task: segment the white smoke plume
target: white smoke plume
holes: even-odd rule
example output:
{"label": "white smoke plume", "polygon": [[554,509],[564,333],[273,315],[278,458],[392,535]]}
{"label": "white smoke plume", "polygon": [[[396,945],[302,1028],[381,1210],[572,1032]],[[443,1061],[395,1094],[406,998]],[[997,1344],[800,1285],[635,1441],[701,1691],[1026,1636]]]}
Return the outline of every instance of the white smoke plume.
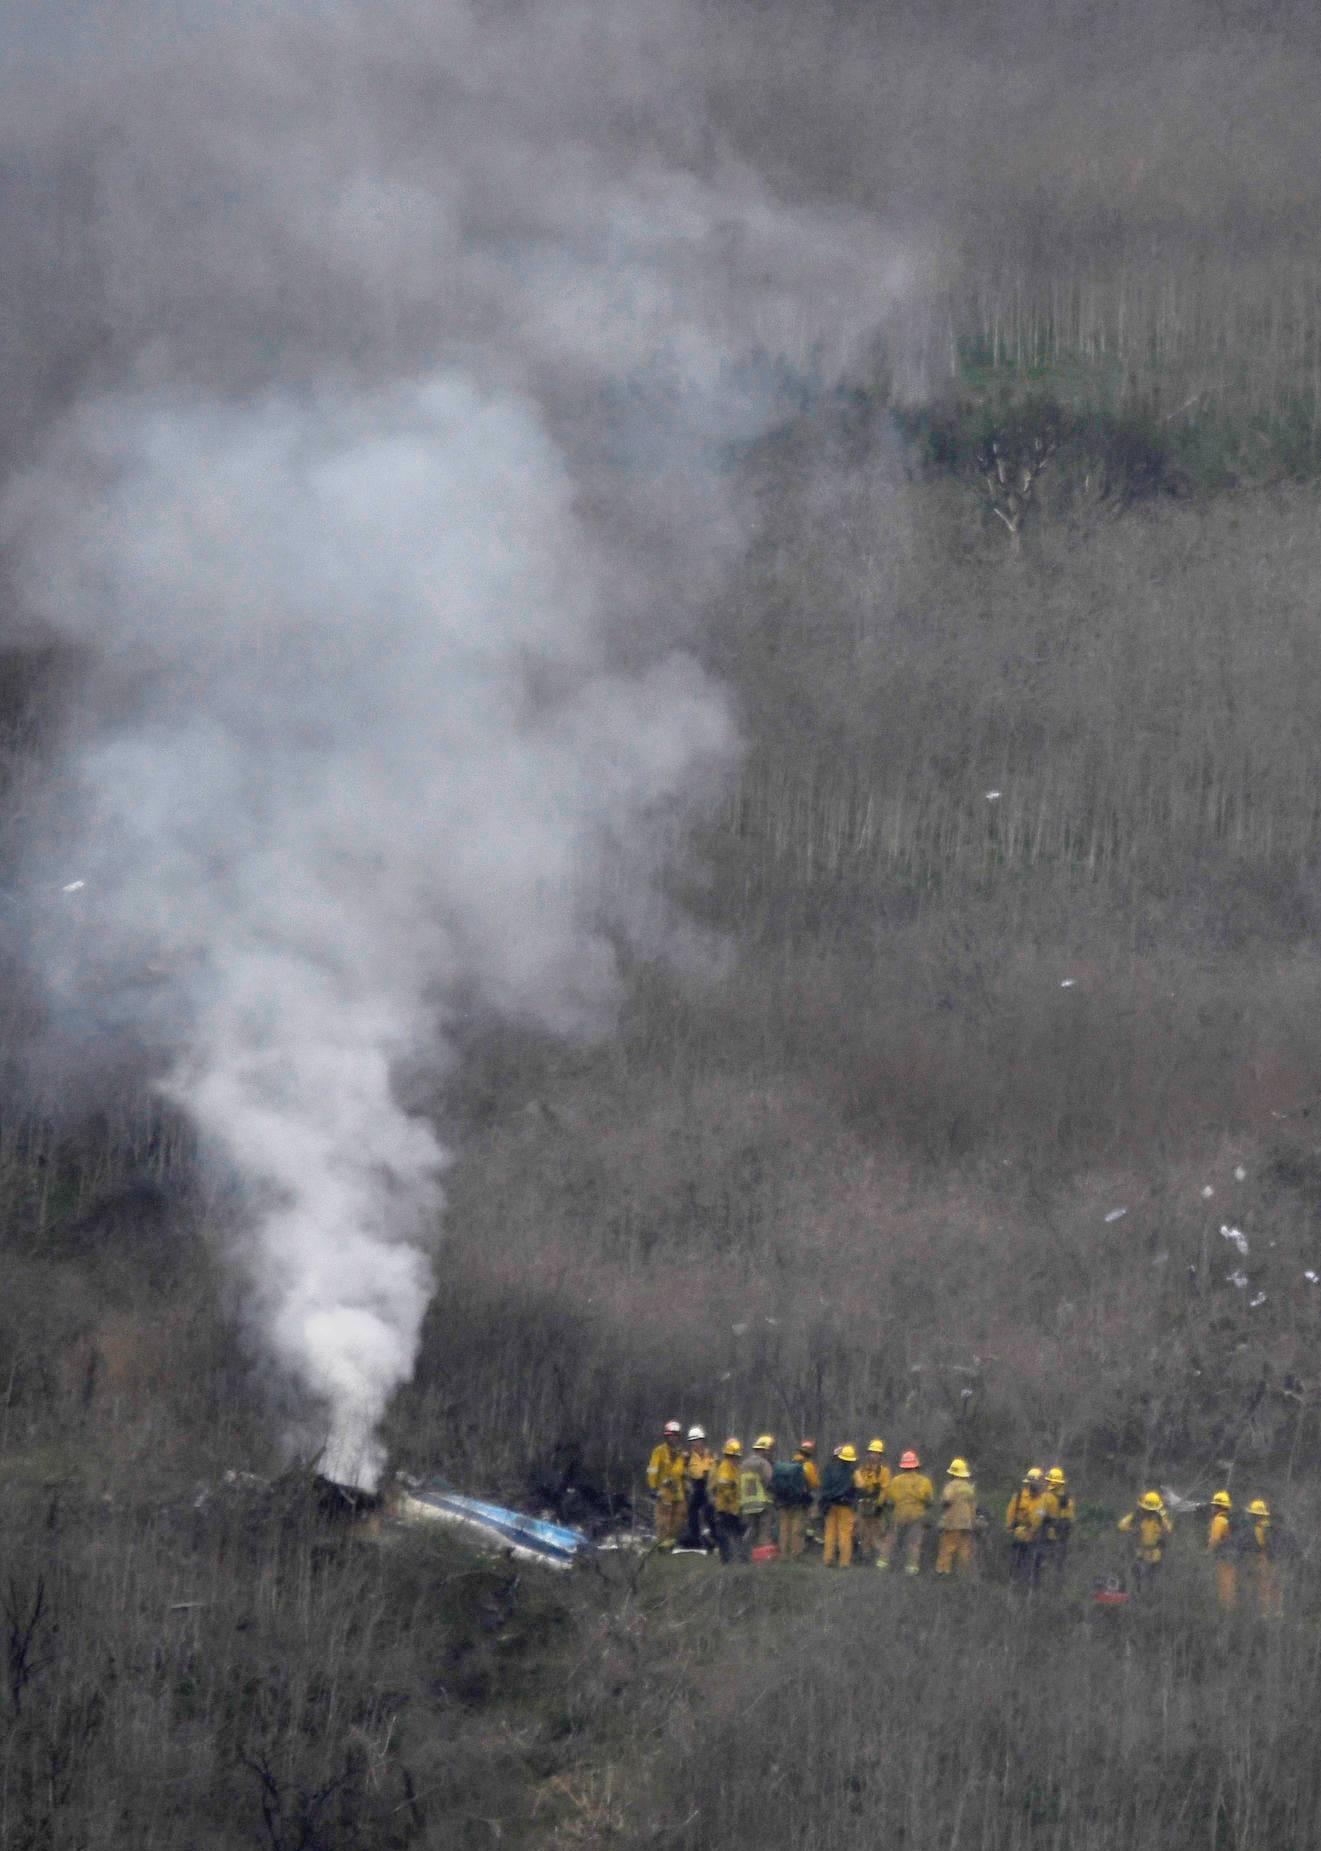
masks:
{"label": "white smoke plume", "polygon": [[696,155],[687,8],[611,9],[385,5],[226,11],[147,72],[114,68],[102,47],[52,125],[25,91],[28,165],[89,175],[67,209],[84,242],[61,245],[65,284],[92,297],[95,359],[61,359],[60,389],[18,396],[0,513],[21,620],[77,648],[82,667],[63,771],[29,878],[61,899],[57,868],[87,882],[35,947],[53,1003],[150,1048],[162,1088],[194,1122],[208,1160],[240,1180],[246,1209],[240,1258],[263,1343],[319,1421],[329,1476],[374,1485],[384,1462],[376,1433],[390,1394],[410,1373],[431,1283],[445,1151],[398,1093],[401,1063],[447,1064],[447,1029],[473,1005],[575,1033],[603,1022],[616,989],[616,939],[648,911],[673,814],[731,763],[736,732],[719,693],[673,639],[738,536],[720,449],[767,414],[756,366],[791,337],[845,351],[877,322],[907,274],[871,222],[790,207],[736,161]]}
{"label": "white smoke plume", "polygon": [[384,399],[220,405],[90,405],[61,432],[42,468],[11,493],[8,516],[21,532],[26,607],[102,649],[106,690],[116,671],[148,686],[80,757],[80,837],[61,844],[88,882],[98,976],[131,982],[160,969],[178,1048],[166,1087],[249,1186],[255,1220],[246,1259],[274,1354],[333,1416],[326,1468],[341,1479],[370,1479],[380,1463],[369,1438],[390,1390],[407,1375],[430,1286],[424,1240],[443,1157],[431,1132],[395,1101],[390,1063],[427,1043],[447,998],[471,990],[498,1009],[572,1027],[609,996],[614,959],[593,932],[588,860],[601,835],[643,829],[666,797],[728,750],[731,732],[719,700],[690,663],[673,656],[648,673],[615,676],[602,666],[591,541],[576,530],[569,479],[529,406],[480,398],[464,380],[442,375]]}

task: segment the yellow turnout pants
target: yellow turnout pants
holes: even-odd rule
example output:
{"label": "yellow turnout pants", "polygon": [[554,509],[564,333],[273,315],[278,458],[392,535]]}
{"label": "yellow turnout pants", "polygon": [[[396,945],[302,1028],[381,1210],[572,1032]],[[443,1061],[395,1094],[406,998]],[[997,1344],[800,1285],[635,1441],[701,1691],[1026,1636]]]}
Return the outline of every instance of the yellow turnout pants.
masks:
{"label": "yellow turnout pants", "polygon": [[844,1505],[832,1504],[827,1510],[825,1518],[823,1557],[824,1565],[831,1565],[838,1559],[839,1565],[847,1567],[852,1563],[854,1544],[854,1510]]}
{"label": "yellow turnout pants", "polygon": [[857,1547],[861,1555],[878,1555],[881,1546],[885,1528],[885,1519],[880,1515],[863,1515],[859,1517]]}
{"label": "yellow turnout pants", "polygon": [[756,1510],[744,1510],[744,1516],[749,1550],[772,1540],[774,1516],[768,1505]]}
{"label": "yellow turnout pants", "polygon": [[972,1531],[947,1530],[940,1534],[936,1566],[936,1574],[946,1576],[954,1573],[965,1575],[972,1573],[974,1566],[974,1540]]}
{"label": "yellow turnout pants", "polygon": [[1282,1591],[1275,1565],[1267,1556],[1261,1555],[1255,1565],[1259,1613],[1262,1618],[1272,1618],[1281,1617],[1283,1605]]}
{"label": "yellow turnout pants", "polygon": [[883,1536],[877,1565],[888,1568],[896,1550],[902,1559],[907,1572],[914,1574],[919,1573],[924,1534],[924,1525],[921,1517],[904,1521],[896,1521],[891,1529]]}
{"label": "yellow turnout pants", "polygon": [[780,1507],[779,1512],[779,1547],[781,1556],[787,1559],[798,1559],[804,1551],[808,1511],[801,1507]]}
{"label": "yellow turnout pants", "polygon": [[684,1529],[687,1515],[685,1504],[677,1502],[669,1502],[658,1500],[655,1506],[655,1525],[657,1541],[663,1546],[672,1546]]}

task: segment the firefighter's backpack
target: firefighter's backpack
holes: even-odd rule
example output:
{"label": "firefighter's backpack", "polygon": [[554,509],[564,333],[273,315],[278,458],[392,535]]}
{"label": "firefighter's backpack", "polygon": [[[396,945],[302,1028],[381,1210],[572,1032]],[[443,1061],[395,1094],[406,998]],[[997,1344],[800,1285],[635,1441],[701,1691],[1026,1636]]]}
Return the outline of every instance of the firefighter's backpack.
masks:
{"label": "firefighter's backpack", "polygon": [[777,1461],[772,1470],[771,1493],[774,1502],[778,1505],[792,1507],[808,1507],[811,1502],[811,1491],[802,1461]]}

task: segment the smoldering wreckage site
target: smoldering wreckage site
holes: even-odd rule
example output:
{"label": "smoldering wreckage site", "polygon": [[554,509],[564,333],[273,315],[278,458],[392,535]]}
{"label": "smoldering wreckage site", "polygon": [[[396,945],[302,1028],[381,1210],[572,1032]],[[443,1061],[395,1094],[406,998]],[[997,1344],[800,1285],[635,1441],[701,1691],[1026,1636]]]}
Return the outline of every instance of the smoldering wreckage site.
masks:
{"label": "smoldering wreckage site", "polygon": [[[682,612],[740,544],[727,461],[777,413],[766,356],[780,329],[843,369],[915,283],[921,259],[870,214],[793,207],[733,156],[692,164],[701,122],[686,88],[685,8],[523,10],[514,58],[484,7],[235,7],[222,16],[135,9],[121,45],[78,9],[30,24],[6,85],[9,142],[25,150],[3,210],[19,310],[7,351],[3,531],[11,629],[70,663],[56,750],[12,843],[11,946],[43,1000],[25,1077],[67,1111],[144,1075],[193,1129],[255,1336],[290,1405],[286,1441],[333,1481],[373,1490],[382,1474],[381,1413],[410,1370],[442,1243],[444,1141],[400,1089],[444,1088],[457,1024],[486,1014],[588,1036],[610,1022],[621,952],[717,958],[674,909],[659,878],[677,821],[716,799],[740,749],[729,701],[683,646]],[[614,135],[601,105],[613,69],[648,132]]]}

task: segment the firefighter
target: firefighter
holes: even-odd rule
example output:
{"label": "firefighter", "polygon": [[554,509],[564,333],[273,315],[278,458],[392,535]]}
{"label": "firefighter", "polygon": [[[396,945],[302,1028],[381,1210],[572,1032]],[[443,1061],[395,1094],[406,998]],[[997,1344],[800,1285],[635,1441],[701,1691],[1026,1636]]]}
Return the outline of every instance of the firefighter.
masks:
{"label": "firefighter", "polygon": [[904,1560],[905,1573],[916,1576],[920,1571],[922,1547],[926,1520],[935,1495],[931,1480],[921,1472],[920,1457],[914,1449],[902,1452],[899,1472],[892,1477],[887,1496],[887,1530],[881,1542],[877,1566],[883,1570],[888,1569],[896,1548]]}
{"label": "firefighter", "polygon": [[728,1564],[733,1559],[746,1560],[747,1543],[746,1530],[742,1515],[741,1478],[741,1442],[732,1436],[724,1444],[721,1459],[712,1474],[711,1500],[716,1541],[722,1563]]}
{"label": "firefighter", "polygon": [[710,1494],[710,1479],[717,1466],[716,1456],[707,1447],[705,1429],[698,1424],[688,1429],[688,1449],[686,1457],[687,1501],[687,1520],[679,1546],[694,1549],[706,1548],[709,1534],[714,1535]]}
{"label": "firefighter", "polygon": [[1166,1543],[1173,1532],[1173,1526],[1158,1491],[1153,1489],[1143,1493],[1136,1508],[1127,1513],[1118,1524],[1119,1531],[1135,1536],[1133,1568],[1135,1581],[1138,1587],[1153,1580],[1161,1567]]}
{"label": "firefighter", "polygon": [[857,1482],[859,1491],[858,1514],[858,1549],[860,1556],[877,1556],[885,1524],[886,1505],[891,1475],[884,1458],[884,1442],[878,1437],[871,1440],[867,1449],[867,1461],[858,1467]]}
{"label": "firefighter", "polygon": [[936,1575],[945,1576],[955,1573],[964,1576],[972,1574],[974,1566],[974,1537],[977,1525],[977,1495],[968,1464],[962,1457],[956,1457],[948,1464],[946,1485],[942,1489],[938,1522],[939,1540],[936,1567]]}
{"label": "firefighter", "polygon": [[1264,1499],[1256,1498],[1249,1503],[1247,1510],[1250,1525],[1243,1540],[1243,1547],[1255,1581],[1260,1617],[1270,1619],[1281,1617],[1283,1608],[1282,1590],[1277,1569],[1275,1543],[1269,1506]]}
{"label": "firefighter", "polygon": [[816,1462],[816,1441],[810,1438],[802,1438],[796,1457],[801,1456],[805,1475],[812,1499],[805,1514],[803,1528],[804,1542],[815,1539],[814,1521],[817,1515],[817,1501],[820,1484],[820,1469]]}
{"label": "firefighter", "polygon": [[773,1452],[776,1438],[770,1434],[762,1434],[755,1440],[752,1454],[743,1461],[741,1481],[742,1513],[747,1530],[750,1549],[770,1540],[771,1510],[770,1488],[773,1474]]}
{"label": "firefighter", "polygon": [[1011,1547],[1011,1572],[1013,1579],[1030,1588],[1039,1586],[1041,1561],[1041,1529],[1045,1514],[1045,1475],[1040,1467],[1032,1467],[1025,1473],[1021,1486],[1010,1499],[1006,1509],[1005,1524]]}
{"label": "firefighter", "polygon": [[679,1421],[671,1420],[665,1423],[662,1438],[651,1454],[646,1476],[648,1486],[655,1500],[655,1530],[659,1547],[668,1550],[675,1546],[684,1524],[686,1509],[686,1461],[680,1446],[682,1431]]}
{"label": "firefighter", "polygon": [[1063,1577],[1075,1515],[1074,1499],[1068,1487],[1066,1473],[1056,1464],[1047,1472],[1040,1530],[1040,1543],[1044,1563],[1052,1569],[1057,1580]]}
{"label": "firefighter", "polygon": [[802,1440],[791,1460],[776,1462],[772,1472],[771,1493],[778,1515],[778,1540],[781,1557],[788,1560],[798,1560],[804,1551],[808,1516],[818,1482],[817,1470],[811,1455],[815,1450],[813,1440]]}
{"label": "firefighter", "polygon": [[1207,1549],[1214,1561],[1217,1601],[1222,1612],[1233,1612],[1237,1606],[1237,1565],[1231,1495],[1226,1488],[1215,1492],[1212,1500],[1213,1512],[1208,1532]]}
{"label": "firefighter", "polygon": [[824,1518],[823,1562],[827,1567],[837,1563],[846,1568],[852,1564],[854,1542],[855,1508],[858,1497],[856,1449],[850,1442],[836,1447],[831,1460],[822,1474],[819,1492],[820,1508]]}

